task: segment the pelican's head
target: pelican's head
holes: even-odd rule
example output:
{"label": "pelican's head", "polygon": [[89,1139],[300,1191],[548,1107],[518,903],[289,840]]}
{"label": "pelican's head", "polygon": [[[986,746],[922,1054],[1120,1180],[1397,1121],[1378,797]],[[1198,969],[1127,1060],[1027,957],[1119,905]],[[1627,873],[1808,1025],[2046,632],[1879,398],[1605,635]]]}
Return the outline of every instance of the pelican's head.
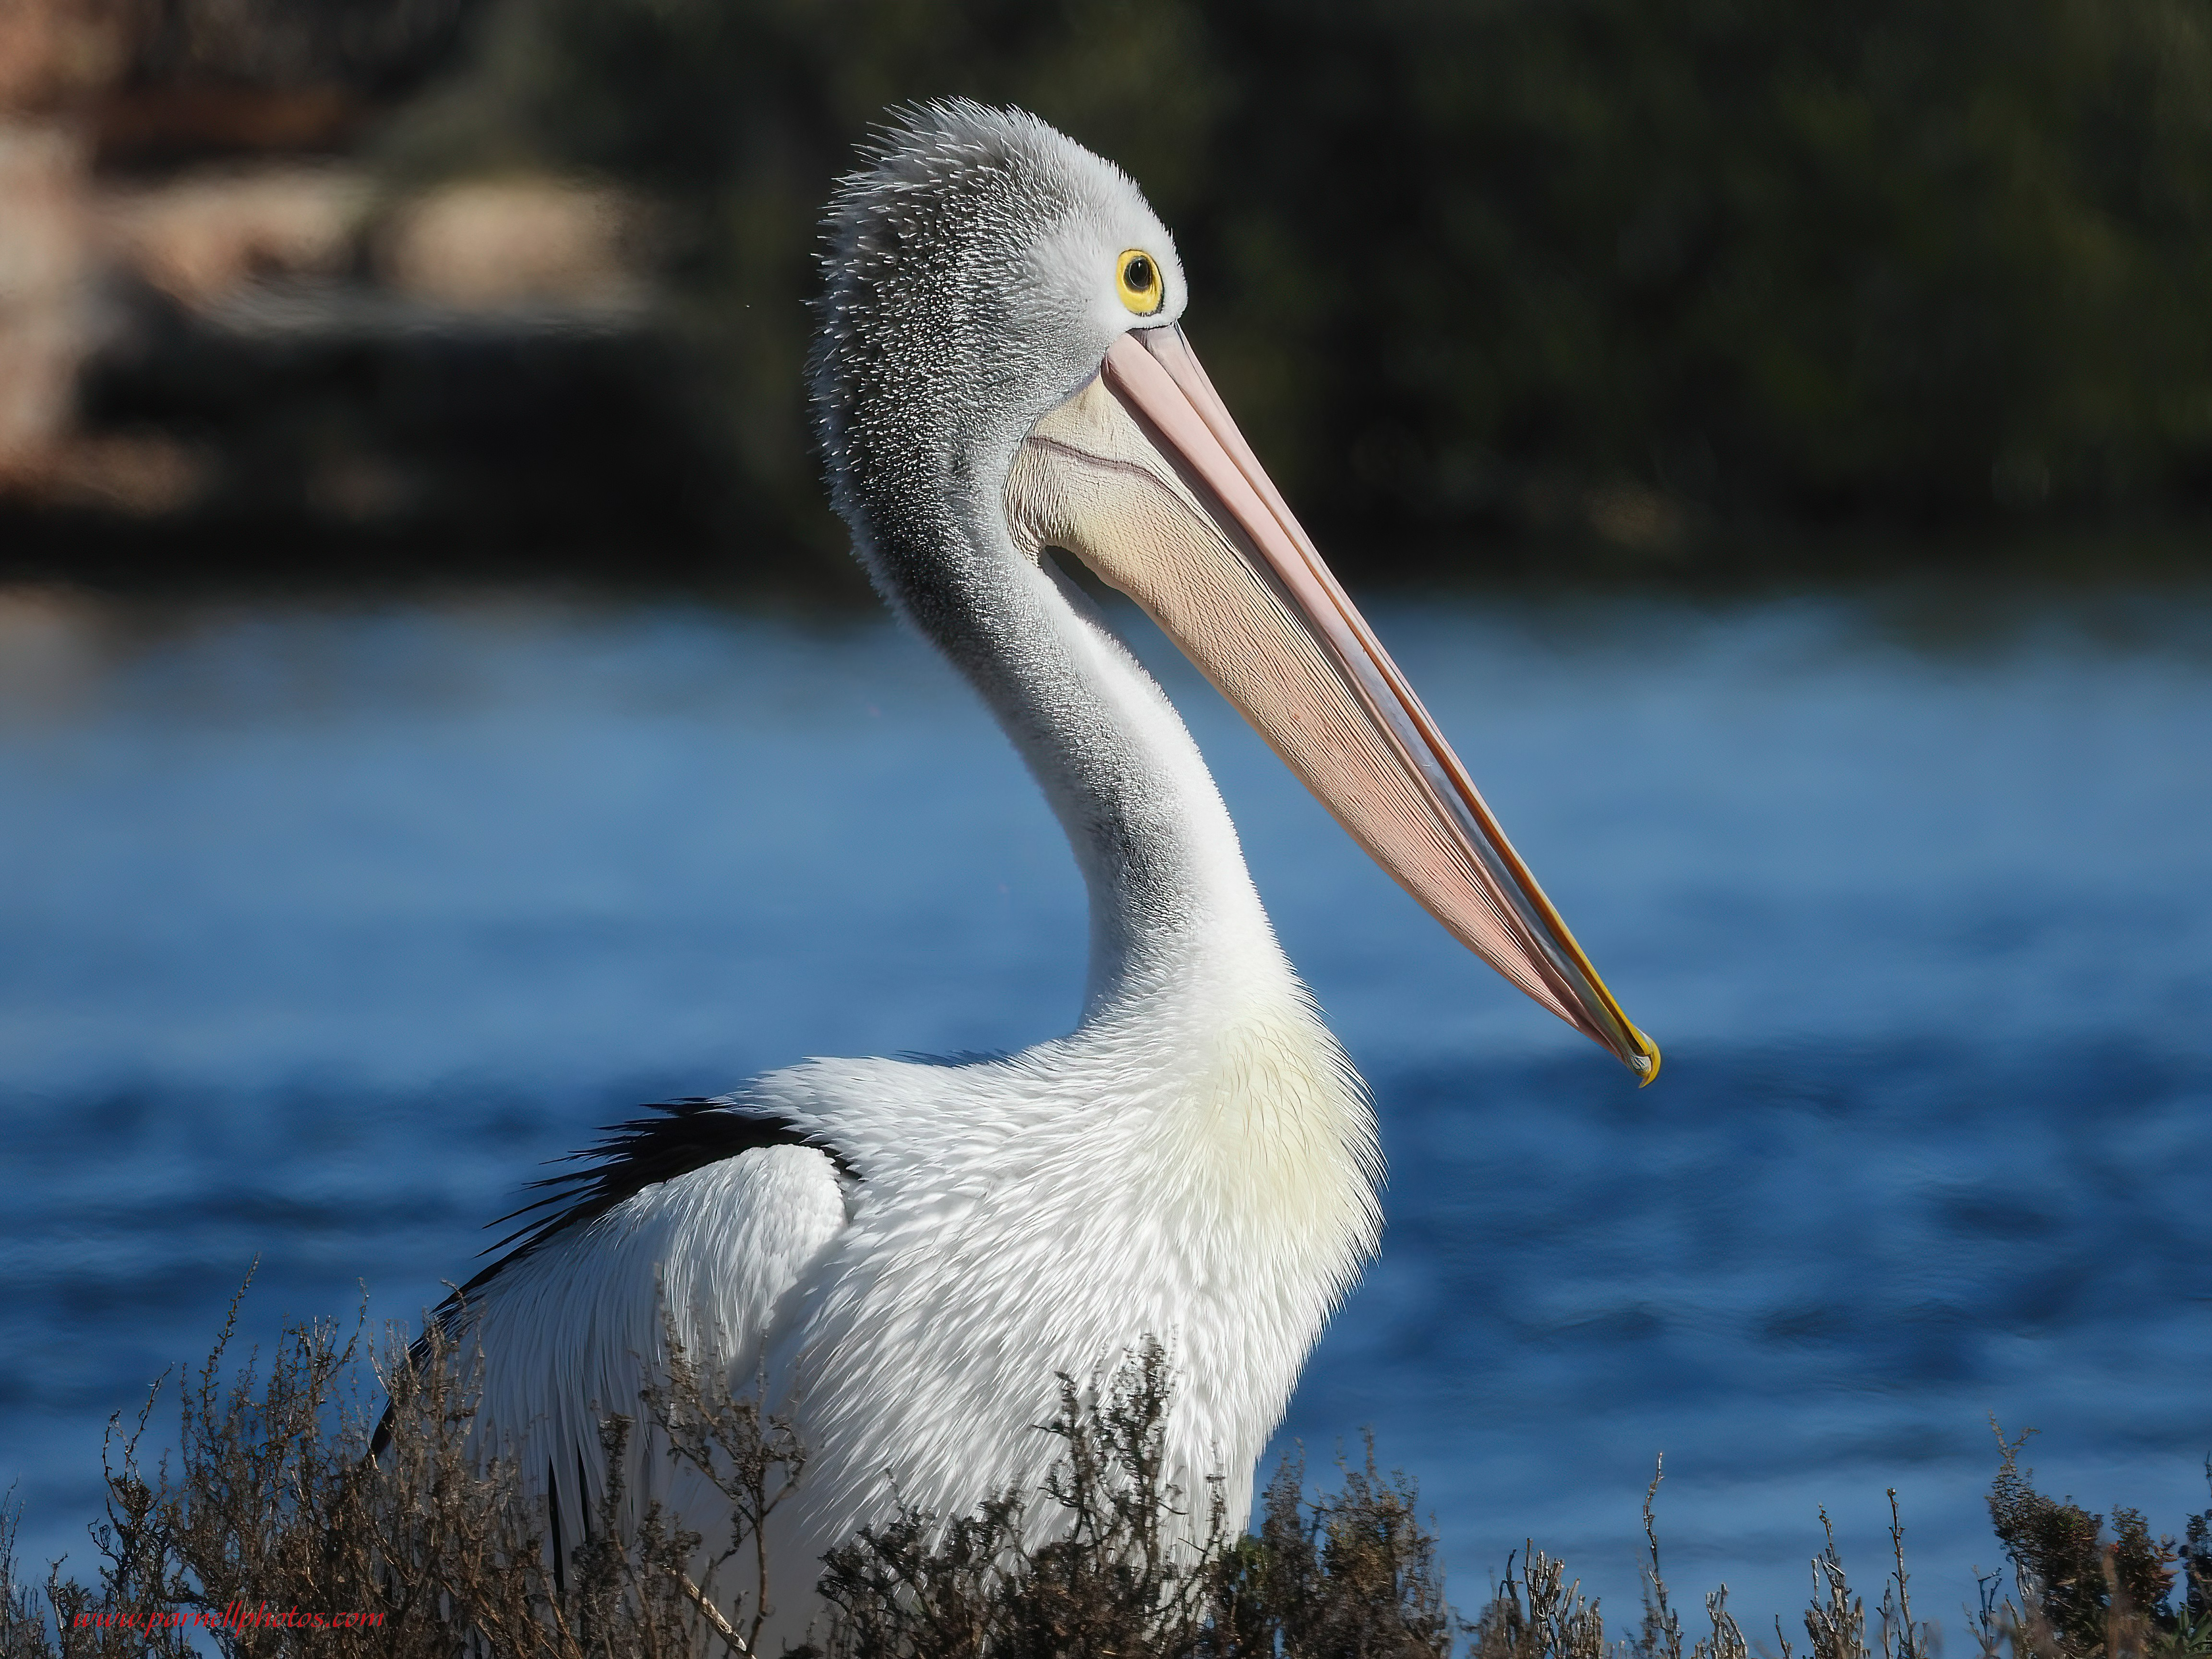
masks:
{"label": "pelican's head", "polygon": [[837,507],[858,532],[861,554],[896,592],[901,530],[928,515],[915,509],[951,492],[994,491],[1034,422],[1095,375],[1111,345],[1134,328],[1173,324],[1183,311],[1186,288],[1172,238],[1125,174],[1034,117],[957,100],[906,110],[872,151],[871,166],[843,180],[828,214],[827,280],[812,366],[814,406]]}
{"label": "pelican's head", "polygon": [[[880,585],[914,611],[996,557],[1037,560],[1047,548],[1069,553],[1139,605],[1230,699],[1361,845],[1453,934],[1535,1000],[1614,1053],[1647,1083],[1659,1070],[1657,1048],[1628,1021],[1501,830],[1443,736],[1325,565],[1244,441],[1179,328],[1188,295],[1173,240],[1125,174],[1030,115],[956,100],[908,110],[831,204],[823,320],[812,364],[814,404],[836,503]],[[949,538],[921,532],[949,520],[998,532]]]}

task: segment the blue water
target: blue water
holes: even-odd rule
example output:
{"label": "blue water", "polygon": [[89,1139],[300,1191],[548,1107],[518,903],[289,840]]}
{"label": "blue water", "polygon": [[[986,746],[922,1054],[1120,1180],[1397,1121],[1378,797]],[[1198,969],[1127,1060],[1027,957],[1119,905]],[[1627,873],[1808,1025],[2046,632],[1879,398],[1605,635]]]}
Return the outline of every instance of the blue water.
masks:
{"label": "blue water", "polygon": [[[2165,1528],[2207,1503],[2200,1465],[2212,1435],[2212,596],[2187,592],[1989,599],[1900,590],[1802,599],[1380,604],[1375,619],[1623,1003],[1667,1049],[1666,1075],[1648,1091],[1470,959],[1377,872],[1192,672],[1142,641],[1212,757],[1283,936],[1376,1093],[1393,1170],[1385,1253],[1316,1353],[1286,1426],[1322,1464],[1364,1424],[1434,1507],[1463,1604],[1527,1535],[1566,1555],[1617,1618],[1633,1609],[1640,1495],[1662,1449],[1662,1529],[1678,1595],[1726,1578],[1747,1628],[1799,1607],[1824,1504],[1869,1590],[1879,1583],[1891,1486],[1904,1504],[1918,1609],[1950,1625],[1997,1553],[1979,1504],[1995,1456],[1988,1419],[2043,1430],[2030,1455],[2051,1490],[2143,1508]],[[27,1557],[88,1559],[102,1426],[168,1364],[201,1353],[257,1255],[246,1327],[354,1309],[409,1318],[469,1265],[521,1182],[637,1101],[717,1091],[802,1054],[1011,1048],[1066,1027],[1081,989],[1082,901],[1059,834],[997,732],[931,655],[889,626],[514,593],[401,603],[122,605],[56,594],[0,594],[0,1480],[19,1480]]]}

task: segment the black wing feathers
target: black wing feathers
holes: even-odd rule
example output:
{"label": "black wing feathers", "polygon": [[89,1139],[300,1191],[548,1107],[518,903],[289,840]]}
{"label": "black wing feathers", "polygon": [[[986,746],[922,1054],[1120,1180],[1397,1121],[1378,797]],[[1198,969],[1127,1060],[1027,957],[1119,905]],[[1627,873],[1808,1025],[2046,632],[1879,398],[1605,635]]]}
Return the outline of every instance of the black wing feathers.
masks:
{"label": "black wing feathers", "polygon": [[554,1161],[563,1164],[591,1160],[591,1167],[532,1182],[532,1189],[553,1188],[547,1196],[495,1220],[493,1226],[550,1209],[485,1249],[507,1253],[461,1288],[462,1298],[569,1227],[586,1225],[645,1188],[757,1148],[805,1146],[825,1153],[841,1175],[852,1178],[855,1173],[836,1149],[819,1144],[785,1117],[747,1111],[710,1098],[652,1103],[644,1109],[661,1115],[637,1118],[606,1127],[602,1139],[592,1147]]}
{"label": "black wing feathers", "polygon": [[[532,1182],[532,1188],[553,1188],[546,1196],[489,1224],[493,1227],[547,1210],[483,1252],[505,1252],[441,1304],[434,1317],[450,1331],[474,1291],[566,1230],[587,1224],[643,1189],[759,1147],[811,1146],[826,1155],[842,1176],[858,1177],[841,1152],[807,1136],[788,1118],[744,1109],[712,1098],[692,1098],[648,1105],[642,1109],[655,1114],[607,1127],[597,1145],[554,1162],[589,1162],[589,1168]],[[389,1437],[389,1408],[374,1437],[371,1455],[380,1453]],[[419,1365],[427,1352],[427,1334],[410,1348],[410,1359]]]}

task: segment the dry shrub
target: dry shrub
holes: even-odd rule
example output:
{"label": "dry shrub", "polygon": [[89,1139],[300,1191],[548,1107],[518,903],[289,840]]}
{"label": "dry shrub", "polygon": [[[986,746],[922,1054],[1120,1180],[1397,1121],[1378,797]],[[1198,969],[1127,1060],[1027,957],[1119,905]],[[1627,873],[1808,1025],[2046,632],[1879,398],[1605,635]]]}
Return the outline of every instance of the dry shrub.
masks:
{"label": "dry shrub", "polygon": [[[641,1585],[634,1594],[680,1592],[683,1602],[702,1615],[725,1649],[743,1655],[757,1650],[762,1625],[769,1612],[765,1528],[769,1515],[794,1490],[805,1460],[805,1451],[788,1419],[766,1413],[761,1397],[741,1395],[732,1388],[726,1367],[695,1362],[681,1339],[672,1311],[664,1304],[663,1328],[667,1352],[665,1381],[647,1384],[640,1396],[666,1443],[669,1456],[702,1473],[729,1505],[727,1545],[703,1564],[701,1585],[684,1575],[702,1538],[667,1528],[656,1504],[649,1505],[636,1539],[641,1563],[662,1562],[660,1589],[650,1593]],[[598,1538],[611,1565],[622,1565],[622,1551],[609,1540],[618,1540],[621,1492],[617,1477],[603,1502]],[[717,1596],[724,1569],[734,1562],[750,1565],[750,1600],[739,1591],[726,1618]],[[610,1469],[623,1468],[622,1445],[610,1442],[605,1448]]]}
{"label": "dry shrub", "polygon": [[[231,1659],[343,1654],[404,1659],[700,1659],[757,1650],[768,1573],[762,1528],[798,1479],[805,1455],[792,1429],[671,1338],[667,1375],[641,1398],[669,1454],[703,1472],[731,1505],[727,1539],[711,1552],[654,1504],[628,1528],[622,1474],[635,1420],[611,1414],[600,1425],[609,1480],[588,1534],[556,1571],[511,1461],[482,1461],[471,1446],[481,1364],[434,1320],[413,1349],[394,1331],[373,1355],[329,1322],[288,1326],[272,1353],[228,1369],[237,1304],[208,1361],[183,1383],[178,1451],[148,1468],[139,1450],[161,1384],[130,1431],[111,1427],[97,1586],[50,1577],[42,1596],[15,1579],[12,1517],[0,1517],[0,1659],[179,1659],[215,1648]],[[1377,1475],[1371,1450],[1337,1492],[1307,1501],[1295,1462],[1269,1486],[1261,1535],[1238,1540],[1213,1486],[1202,1540],[1186,1543],[1186,1496],[1163,1477],[1170,1370],[1157,1345],[1089,1390],[1062,1378],[1059,1460],[1039,1495],[1010,1492],[949,1522],[914,1510],[858,1536],[824,1563],[833,1659],[1144,1655],[1297,1659],[1446,1659],[1454,1626],[1410,1482]],[[345,1628],[239,1620],[239,1608],[354,1617]],[[1057,1507],[1061,1523],[1042,1546],[1024,1542],[1026,1507],[1036,1498]],[[386,1395],[380,1422],[371,1372]]]}
{"label": "dry shrub", "polygon": [[[2037,1492],[2017,1456],[2023,1441],[2000,1437],[2001,1462],[1989,1498],[1994,1528],[2014,1570],[2015,1597],[2000,1600],[1995,1577],[1984,1580],[1984,1602],[1974,1634],[1983,1659],[2212,1659],[2212,1510],[2187,1520],[2183,1540],[2153,1540],[2140,1512],[2115,1509],[2109,1538],[2102,1517]],[[1682,1659],[1682,1634],[1662,1574],[1653,1504],[1660,1482],[1655,1473],[1643,1515],[1649,1547],[1641,1623],[1633,1636],[1608,1644],[1598,1605],[1566,1581],[1561,1564],[1530,1546],[1522,1573],[1509,1571],[1474,1627],[1475,1659]],[[1890,1490],[1892,1565],[1879,1605],[1872,1644],[1865,1601],[1851,1587],[1826,1510],[1820,1512],[1825,1546],[1812,1562],[1814,1595],[1802,1617],[1810,1659],[1938,1659],[1939,1632],[1913,1615],[1897,1493]],[[1747,1644],[1726,1607],[1725,1585],[1705,1598],[1712,1633],[1691,1645],[1690,1659],[1747,1659]],[[1777,1619],[1773,1633],[1781,1659],[1796,1659],[1796,1650]]]}
{"label": "dry shrub", "polygon": [[[595,1528],[555,1574],[534,1504],[525,1500],[512,1462],[481,1460],[469,1442],[478,1400],[480,1363],[434,1320],[411,1352],[403,1332],[391,1333],[369,1366],[359,1331],[342,1342],[331,1322],[287,1326],[264,1370],[258,1351],[228,1375],[224,1364],[236,1322],[236,1305],[207,1364],[184,1384],[178,1452],[148,1469],[138,1453],[155,1397],[129,1433],[110,1428],[107,1519],[93,1532],[102,1559],[97,1588],[50,1577],[44,1612],[9,1579],[3,1583],[5,1659],[102,1659],[221,1652],[233,1659],[280,1659],[341,1653],[390,1659],[453,1659],[463,1654],[531,1659],[688,1659],[745,1648],[724,1614],[686,1575],[699,1541],[650,1505],[633,1531],[623,1532],[622,1455],[634,1421],[611,1415],[600,1428],[613,1477],[599,1506]],[[687,1373],[657,1397],[671,1415],[714,1404]],[[245,1608],[309,1620],[270,1625],[237,1616]],[[383,1382],[387,1408],[379,1419],[367,1370]],[[347,1617],[343,1627],[313,1625],[316,1615]]]}
{"label": "dry shrub", "polygon": [[945,1524],[933,1513],[908,1506],[884,1527],[866,1528],[827,1558],[822,1588],[834,1611],[830,1650],[836,1659],[967,1659],[967,1656],[1096,1654],[1188,1651],[1206,1611],[1211,1572],[1225,1549],[1225,1518],[1216,1494],[1204,1543],[1195,1550],[1176,1547],[1174,1525],[1186,1517],[1184,1493],[1164,1479],[1164,1420],[1169,1393],[1164,1360],[1156,1346],[1127,1365],[1100,1398],[1085,1401],[1072,1379],[1062,1376],[1060,1413],[1045,1430],[1062,1439],[1065,1449],[1040,1495],[1060,1510],[1064,1523],[1052,1540],[1036,1547],[1024,1542],[1030,1496],[1013,1488]]}
{"label": "dry shrub", "polygon": [[[1642,1613],[1635,1632],[1617,1642],[1608,1642],[1598,1601],[1583,1596],[1578,1583],[1567,1581],[1563,1563],[1529,1545],[1522,1571],[1509,1571],[1474,1625],[1472,1659],[1684,1659],[1683,1632],[1662,1567],[1655,1503],[1663,1475],[1663,1460],[1647,1490],[1643,1515],[1648,1555],[1642,1570]],[[1812,1563],[1815,1594],[1803,1617],[1812,1659],[1875,1659],[1867,1644],[1864,1603],[1850,1587],[1825,1511],[1820,1512],[1826,1545]],[[1930,1659],[1936,1650],[1931,1627],[1911,1620],[1903,1551],[1903,1533],[1892,1491],[1893,1567],[1881,1604],[1881,1659]],[[1689,1645],[1689,1659],[1749,1659],[1749,1644],[1728,1607],[1725,1584],[1704,1597],[1711,1632]],[[1774,1630],[1780,1659],[1794,1659],[1796,1650],[1777,1619]]]}
{"label": "dry shrub", "polygon": [[1416,1487],[1403,1473],[1379,1475],[1369,1434],[1360,1465],[1340,1460],[1340,1491],[1304,1500],[1303,1462],[1287,1458],[1266,1491],[1262,1528],[1249,1557],[1258,1564],[1258,1595],[1249,1599],[1254,1637],[1235,1652],[1273,1655],[1276,1639],[1285,1659],[1427,1659],[1450,1654],[1457,1621],[1445,1601],[1434,1535],[1418,1516]]}
{"label": "dry shrub", "polygon": [[[793,1430],[669,1336],[668,1374],[640,1397],[667,1454],[703,1473],[730,1504],[728,1533],[711,1548],[652,1504],[630,1527],[621,1474],[635,1419],[615,1413],[600,1425],[609,1480],[587,1535],[556,1568],[512,1462],[481,1461],[471,1445],[481,1366],[435,1321],[411,1352],[396,1332],[372,1355],[328,1322],[287,1327],[273,1353],[226,1370],[237,1306],[207,1363],[183,1381],[179,1450],[149,1470],[138,1455],[154,1397],[131,1432],[111,1429],[98,1585],[49,1577],[41,1593],[17,1576],[14,1516],[0,1504],[0,1659],[180,1659],[215,1649],[231,1659],[358,1654],[401,1659],[701,1659],[757,1652],[764,1613],[766,1519],[797,1482],[805,1458]],[[823,1649],[786,1650],[791,1659],[1447,1659],[1465,1636],[1469,1659],[1685,1659],[1683,1631],[1662,1572],[1655,1510],[1661,1470],[1647,1490],[1641,1620],[1616,1642],[1561,1562],[1530,1545],[1471,1626],[1455,1617],[1412,1482],[1378,1472],[1370,1441],[1334,1492],[1308,1496],[1302,1462],[1289,1459],[1266,1489],[1258,1532],[1237,1536],[1216,1484],[1188,1494],[1166,1480],[1164,1447],[1172,1383],[1164,1352],[1154,1344],[1088,1388],[1062,1377],[1055,1465],[1039,1492],[1008,1491],[950,1520],[910,1508],[830,1553],[820,1587],[832,1611]],[[2039,1493],[2002,1436],[1991,1516],[2014,1571],[2015,1600],[1987,1585],[1977,1639],[1985,1659],[2212,1659],[2212,1510],[2188,1520],[2184,1541],[2153,1540],[2139,1513],[2115,1510],[2109,1539],[2101,1517]],[[1912,1617],[1901,1526],[1891,1492],[1893,1559],[1873,1638],[1827,1525],[1803,1622],[1809,1659],[1936,1659],[1935,1632]],[[1711,1633],[1690,1644],[1686,1659],[1749,1659],[1723,1586],[1705,1598]],[[225,1620],[240,1607],[366,1618],[350,1628]],[[1041,1503],[1054,1522],[1037,1544],[1028,1522]],[[371,1376],[386,1392],[381,1449]],[[1776,1620],[1780,1659],[1797,1655]]]}
{"label": "dry shrub", "polygon": [[2000,1599],[1996,1579],[1986,1580],[1977,1635],[1985,1656],[2008,1644],[2016,1659],[2154,1659],[2160,1656],[2212,1655],[2212,1510],[2187,1519],[2183,1540],[2154,1537],[2142,1512],[2121,1506],[2112,1510],[2108,1536],[2105,1517],[2037,1491],[2018,1457],[2033,1429],[2008,1441],[1993,1421],[2002,1458],[1988,1500],[1994,1528],[2013,1569],[2014,1595]]}
{"label": "dry shrub", "polygon": [[1475,1659],[1612,1659],[1597,1601],[1582,1595],[1579,1581],[1567,1582],[1564,1563],[1529,1544],[1517,1573],[1510,1557],[1505,1575],[1474,1628]]}
{"label": "dry shrub", "polygon": [[1156,1659],[1448,1659],[1454,1622],[1443,1600],[1433,1536],[1417,1519],[1413,1486],[1401,1475],[1378,1475],[1370,1443],[1363,1466],[1344,1465],[1342,1490],[1307,1500],[1299,1462],[1287,1462],[1267,1490],[1261,1533],[1237,1539],[1216,1486],[1205,1495],[1206,1526],[1195,1545],[1177,1542],[1195,1498],[1164,1479],[1164,1424],[1172,1389],[1164,1352],[1151,1344],[1103,1387],[1085,1392],[1063,1375],[1060,1416],[1044,1428],[1065,1448],[1041,1495],[1061,1512],[1049,1543],[1024,1543],[1030,1497],[1012,1490],[950,1522],[911,1508],[883,1528],[867,1529],[829,1557],[822,1587],[834,1610],[831,1659],[1092,1659],[1139,1655]]}
{"label": "dry shrub", "polygon": [[20,1581],[15,1551],[20,1516],[12,1487],[4,1498],[0,1498],[0,1655],[9,1659],[52,1651],[46,1634],[46,1617],[38,1589]]}

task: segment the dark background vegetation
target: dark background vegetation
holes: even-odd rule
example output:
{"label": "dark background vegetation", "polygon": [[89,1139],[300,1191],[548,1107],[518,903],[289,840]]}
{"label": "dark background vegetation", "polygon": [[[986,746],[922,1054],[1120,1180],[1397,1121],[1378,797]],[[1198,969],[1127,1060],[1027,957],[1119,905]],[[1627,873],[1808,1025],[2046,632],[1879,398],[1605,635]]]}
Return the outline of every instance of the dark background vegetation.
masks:
{"label": "dark background vegetation", "polygon": [[[424,13],[382,56],[359,48],[389,4],[322,0],[337,25],[293,51],[216,62],[215,80],[373,84],[380,113],[346,137],[397,179],[544,167],[623,179],[660,204],[666,300],[653,337],[612,367],[586,347],[538,372],[478,357],[463,382],[546,386],[449,418],[439,375],[327,365],[386,402],[371,418],[421,450],[520,449],[483,487],[568,503],[555,513],[493,514],[526,558],[534,539],[714,570],[826,568],[842,542],[822,506],[799,389],[820,204],[887,105],[953,94],[1028,106],[1127,167],[1177,232],[1194,286],[1190,331],[1264,457],[1341,562],[1358,574],[1435,578],[1560,564],[1584,571],[1752,570],[1832,562],[2022,558],[2200,568],[2212,465],[2212,13],[2185,0],[487,0]],[[216,416],[109,379],[99,396],[123,416],[246,424],[307,394],[266,372]],[[173,0],[184,32],[214,0]],[[378,544],[397,559],[438,526]],[[445,523],[485,540],[483,515]],[[600,468],[596,506],[573,500]]]}
{"label": "dark background vegetation", "polygon": [[547,0],[526,16],[540,72],[516,88],[517,118],[562,158],[635,174],[696,208],[702,230],[688,271],[729,354],[729,423],[750,490],[799,532],[820,536],[795,396],[817,204],[857,134],[889,102],[951,92],[1030,106],[1131,169],[1177,230],[1194,276],[1193,332],[1285,486],[1338,542],[1377,564],[1416,571],[1534,532],[1587,528],[1630,550],[1663,554],[1696,531],[1753,522],[1968,529],[2198,502],[2212,476],[2212,16],[2185,0],[1911,0],[1901,3],[1724,0],[1138,0],[998,3]]}

